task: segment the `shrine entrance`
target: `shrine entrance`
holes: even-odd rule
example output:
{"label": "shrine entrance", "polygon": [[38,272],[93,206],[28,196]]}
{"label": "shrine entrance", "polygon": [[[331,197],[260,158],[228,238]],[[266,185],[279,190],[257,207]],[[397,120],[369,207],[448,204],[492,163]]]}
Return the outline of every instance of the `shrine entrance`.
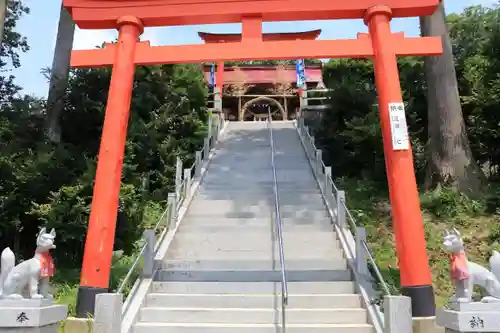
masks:
{"label": "shrine entrance", "polygon": [[260,97],[254,98],[244,104],[241,111],[241,118],[245,121],[259,121],[268,119],[268,114],[270,113],[273,120],[287,120],[288,116],[283,106],[276,100],[272,98],[263,96],[265,97]]}
{"label": "shrine entrance", "polygon": [[[117,44],[107,44],[101,49],[72,51],[71,67],[81,68],[113,66],[96,173],[92,204],[84,254],[76,314],[83,316],[94,311],[95,294],[108,291],[125,144],[135,69],[136,65],[263,60],[350,58],[373,58],[387,174],[396,251],[398,259],[402,294],[411,297],[413,317],[426,317],[435,315],[434,297],[419,199],[397,65],[397,56],[418,56],[441,55],[443,43],[439,37],[422,37],[410,38],[391,32],[391,18],[425,16],[433,14],[439,4],[438,0],[363,0],[341,1],[310,0],[257,1],[245,0],[153,1],[131,0],[112,1],[86,0],[63,0],[63,5],[69,12],[80,29],[119,29],[119,36]],[[359,34],[356,39],[334,40],[265,40],[262,30],[262,22],[281,21],[360,19],[368,26],[369,34]],[[148,42],[137,42],[145,27],[210,24],[242,23],[241,40],[229,43],[151,47]]]}

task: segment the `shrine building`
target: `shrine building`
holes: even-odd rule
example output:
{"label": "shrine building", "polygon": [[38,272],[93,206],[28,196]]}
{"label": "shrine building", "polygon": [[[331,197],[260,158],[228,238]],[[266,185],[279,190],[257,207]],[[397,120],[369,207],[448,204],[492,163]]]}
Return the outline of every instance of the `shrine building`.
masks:
{"label": "shrine building", "polygon": [[[222,85],[222,111],[227,120],[251,121],[267,119],[269,108],[274,120],[286,120],[295,119],[296,115],[299,110],[300,102],[297,86],[297,77],[295,65],[290,63],[276,64],[268,64],[264,62],[240,64],[224,63],[218,62],[215,76],[219,76],[223,69],[223,79],[216,78],[217,86]],[[263,33],[263,39],[267,41],[274,40],[312,40],[317,38],[322,30],[313,30],[304,32],[292,33]],[[306,85],[307,89],[322,88],[322,63],[306,63],[305,69]],[[220,34],[199,32],[199,36],[206,43],[229,43],[241,41],[241,34]],[[210,84],[212,64],[204,64],[203,68],[206,80]]]}

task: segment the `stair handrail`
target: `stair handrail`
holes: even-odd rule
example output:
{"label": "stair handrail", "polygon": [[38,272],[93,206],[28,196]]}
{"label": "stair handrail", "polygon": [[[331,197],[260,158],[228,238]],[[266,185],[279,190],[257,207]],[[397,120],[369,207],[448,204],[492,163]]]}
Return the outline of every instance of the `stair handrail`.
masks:
{"label": "stair handrail", "polygon": [[[370,263],[380,284],[386,295],[391,295],[389,288],[382,275],[376,263],[372,252],[369,248],[368,245],[364,239],[360,240],[361,245],[368,256],[368,260]],[[349,222],[353,229],[354,230],[358,230],[358,227],[352,214],[346,205],[345,198],[341,198],[340,201],[346,213]],[[354,236],[356,236],[356,232],[354,232]],[[333,185],[333,180],[332,183]]]}
{"label": "stair handrail", "polygon": [[[356,244],[354,249],[350,246],[346,247],[352,257],[356,259],[356,270],[361,274],[366,275],[368,268],[365,261],[369,261],[379,283],[385,295],[391,295],[390,290],[381,273],[375,261],[374,256],[367,243],[365,229],[358,226],[355,219],[346,204],[345,193],[336,186],[333,180],[331,172],[331,167],[325,166],[322,156],[322,151],[317,149],[314,138],[309,131],[309,129],[304,123],[304,118],[299,117],[297,120],[297,125],[300,134],[305,136],[303,141],[307,156],[316,163],[314,172],[318,179],[324,179],[324,184],[322,184],[322,194],[326,197],[328,204],[332,207],[337,220],[336,223],[344,239],[347,239],[346,231],[344,226],[346,219],[348,223],[347,229],[351,231],[355,239]],[[340,215],[345,214],[345,216]]]}
{"label": "stair handrail", "polygon": [[269,130],[269,134],[271,150],[271,163],[273,174],[274,201],[275,215],[275,225],[279,249],[279,256],[281,272],[281,311],[282,321],[281,332],[286,333],[286,308],[288,304],[288,292],[285,263],[281,217],[279,199],[279,194],[277,176],[275,161],[275,151],[272,127],[272,116],[269,107],[268,109],[268,117],[267,126]]}
{"label": "stair handrail", "polygon": [[[153,228],[145,229],[142,245],[134,261],[116,289],[116,293],[123,293],[134,272],[141,262],[144,260],[143,266],[146,266],[144,262],[148,259],[153,266],[154,257],[158,251],[161,244],[167,233],[173,226],[176,220],[178,213],[190,191],[194,182],[194,178],[200,175],[202,164],[208,159],[210,151],[214,146],[218,138],[219,132],[224,126],[224,119],[219,117],[218,121],[214,123],[210,117],[207,125],[210,127],[201,150],[196,151],[194,163],[189,168],[182,169],[183,165],[182,161],[178,158],[176,165],[176,183],[174,192],[168,194],[168,199],[167,206],[156,223]],[[127,298],[133,295],[137,281],[143,278],[150,278],[151,272],[143,267],[143,271],[136,282]],[[123,307],[125,311],[129,304],[126,300]],[[147,252],[150,248],[151,253]]]}

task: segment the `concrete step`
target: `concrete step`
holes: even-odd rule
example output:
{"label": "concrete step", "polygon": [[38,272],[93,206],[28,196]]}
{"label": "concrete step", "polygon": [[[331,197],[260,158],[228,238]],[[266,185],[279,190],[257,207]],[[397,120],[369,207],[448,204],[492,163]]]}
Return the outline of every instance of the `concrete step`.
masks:
{"label": "concrete step", "polygon": [[[181,224],[179,231],[194,232],[212,232],[225,232],[230,233],[234,232],[238,233],[243,232],[255,233],[260,232],[270,233],[273,229],[276,222],[271,217],[243,218],[239,218],[212,216],[189,216],[189,212]],[[281,215],[281,222],[283,233],[294,233],[301,232],[305,233],[312,232],[325,232],[332,233],[334,229],[330,216],[324,216],[312,218],[309,216],[295,216],[291,217]]]}
{"label": "concrete step", "polygon": [[[221,323],[213,324],[202,323],[190,324],[162,323],[137,323],[133,329],[133,333],[221,333],[274,333],[281,332],[280,326],[275,324],[219,324]],[[316,324],[312,325],[302,324],[291,324],[286,326],[287,333],[331,333],[335,332],[342,333],[375,333],[373,326],[366,324]]]}
{"label": "concrete step", "polygon": [[[252,224],[243,222],[239,223],[225,223],[223,218],[220,223],[215,218],[204,218],[207,222],[206,224],[190,223],[187,221],[197,217],[190,217],[183,221],[179,228],[179,232],[201,232],[214,233],[218,232],[237,233],[244,233],[248,232],[257,233],[269,233],[271,226],[257,223]],[[282,228],[284,236],[282,237],[286,237],[286,234],[314,232],[325,232],[332,233],[333,227],[329,221],[311,221],[308,219],[300,224],[300,222],[294,221],[289,222],[285,219],[282,219],[283,224]]]}
{"label": "concrete step", "polygon": [[[274,187],[272,186],[263,187],[259,188],[254,188],[251,192],[246,188],[241,187],[237,188],[225,188],[213,186],[207,187],[203,187],[203,182],[198,189],[196,194],[207,195],[221,195],[222,192],[228,195],[245,195],[245,194],[250,196],[263,194],[264,195],[274,195]],[[278,187],[278,195],[294,194],[304,196],[314,194],[320,194],[319,186],[311,186],[311,187],[299,189],[291,193],[289,190]]]}
{"label": "concrete step", "polygon": [[[244,271],[263,270],[280,270],[281,268],[279,258],[272,260],[220,260],[208,258],[194,261],[178,260],[164,260],[158,263],[159,267],[165,270],[240,270]],[[346,259],[339,257],[324,259],[320,259],[294,260],[296,259],[286,260],[286,270],[303,270],[308,269],[312,270],[327,269],[331,270],[344,269],[346,268]]]}
{"label": "concrete step", "polygon": [[[213,246],[213,249],[252,249],[269,250],[278,245],[274,225],[269,222],[267,232],[263,233],[251,231],[254,229],[249,228],[245,234],[228,232],[224,233],[190,232],[178,232],[175,237],[174,242],[179,243],[179,246],[186,247],[194,247]],[[300,251],[310,251],[328,249],[338,250],[342,249],[338,241],[334,232],[324,232],[312,231],[306,234],[294,233],[283,233],[284,249],[301,247]]]}
{"label": "concrete step", "polygon": [[[269,200],[274,200],[275,196],[273,189],[268,191],[258,191],[254,192],[242,191],[226,191],[198,192],[194,200],[206,200],[206,199],[231,202],[235,200],[240,201],[248,200],[250,202],[269,202]],[[323,203],[323,199],[318,189],[310,193],[282,191],[279,192],[279,198],[281,204],[293,203],[298,202],[296,203],[306,204],[319,202]]]}
{"label": "concrete step", "polygon": [[[249,161],[253,164],[260,166],[262,168],[271,167],[271,147],[240,147],[236,146],[229,149],[215,149],[211,162],[210,167],[219,167],[222,169],[226,169],[234,166],[238,166],[245,168],[244,162]],[[284,165],[287,163],[293,169],[293,163],[297,161],[297,167],[301,166],[305,170],[310,170],[307,156],[301,146],[294,150],[275,150],[274,160],[276,165]]]}
{"label": "concrete step", "polygon": [[[282,276],[281,271],[277,270],[158,270],[155,277],[156,281],[176,281],[183,282],[187,281],[194,282],[239,282],[243,283],[250,282],[282,282]],[[288,282],[309,282],[350,281],[352,277],[351,271],[346,268],[344,269],[336,269],[330,270],[326,269],[310,270],[286,270],[286,277]]]}
{"label": "concrete step", "polygon": [[[231,227],[234,226],[255,227],[256,229],[262,227],[268,227],[270,231],[276,223],[274,216],[271,212],[266,216],[253,216],[251,212],[245,212],[238,214],[240,215],[228,213],[224,215],[213,215],[191,214],[188,212],[183,223],[201,227],[214,225]],[[325,215],[321,212],[308,212],[305,210],[301,210],[294,214],[288,212],[280,213],[281,219],[281,224],[283,229],[289,230],[293,227],[313,227],[326,226],[328,230],[333,230],[331,219],[325,208]]]}
{"label": "concrete step", "polygon": [[[208,182],[204,180],[200,186],[203,191],[208,190],[219,190],[232,191],[236,190],[252,192],[259,191],[266,191],[273,190],[274,186],[274,182],[246,182],[244,183],[226,182],[220,179]],[[297,181],[292,181],[288,182],[281,182],[279,185],[279,190],[282,191],[288,190],[299,191],[317,192],[318,190],[317,184],[312,181],[303,182]]]}
{"label": "concrete step", "polygon": [[[240,218],[245,219],[266,217],[270,218],[275,211],[274,207],[263,207],[261,208],[253,206],[247,207],[244,206],[240,207],[228,207],[222,211],[209,209],[210,204],[203,204],[205,208],[189,209],[188,213],[186,217],[202,217],[225,218]],[[319,219],[323,219],[330,216],[325,208],[309,209],[305,207],[298,207],[286,206],[279,210],[281,218],[308,218],[312,220]]]}
{"label": "concrete step", "polygon": [[[270,212],[275,210],[275,199],[271,197],[266,198],[265,196],[258,200],[253,201],[248,198],[235,198],[232,200],[217,200],[198,198],[196,197],[192,202],[190,206],[190,213],[196,214],[201,213],[205,213],[209,210],[220,214],[221,215],[230,212],[251,212],[256,213],[260,211]],[[304,202],[297,198],[296,199],[290,198],[286,201],[282,201],[281,196],[279,202],[280,212],[300,212],[307,210],[316,212],[319,211],[321,212],[326,211],[323,201],[314,201]]]}
{"label": "concrete step", "polygon": [[[215,249],[211,246],[191,248],[186,248],[181,245],[173,244],[172,249],[169,250],[165,259],[180,260],[202,260],[205,258],[211,258],[215,260],[271,260],[274,258],[278,258],[278,249],[257,249],[253,248],[241,249],[233,249],[221,247]],[[339,249],[326,249],[306,251],[299,248],[293,248],[291,243],[290,247],[285,247],[285,256],[286,260],[301,260],[323,258],[340,258],[343,254]]]}
{"label": "concrete step", "polygon": [[[173,256],[179,257],[184,253],[188,256],[201,254],[205,257],[210,257],[213,252],[218,257],[220,257],[220,252],[254,252],[257,256],[277,254],[279,249],[278,242],[270,231],[266,234],[248,232],[248,234],[237,233],[219,234],[213,233],[209,234],[190,232],[179,232],[174,239],[167,254],[168,257]],[[331,235],[324,233],[310,233],[312,235],[295,233],[291,234],[283,235],[283,248],[287,257],[294,258],[306,257],[310,259],[314,257],[319,258],[337,258],[342,256],[342,251],[340,242]]]}
{"label": "concrete step", "polygon": [[[272,181],[273,177],[273,171],[271,167],[271,161],[270,158],[267,162],[267,169],[259,168],[259,172],[249,174],[248,172],[243,172],[239,170],[238,166],[234,166],[229,163],[223,167],[219,168],[210,168],[209,171],[205,177],[205,179],[224,177],[223,180],[234,181],[238,181],[253,180],[261,182]],[[294,180],[302,181],[315,179],[311,172],[305,172],[308,170],[281,170],[276,167],[276,179],[280,182]],[[253,165],[255,161],[250,155],[246,161],[249,168]]]}
{"label": "concrete step", "polygon": [[[181,226],[178,231],[179,233],[194,234],[198,233],[202,234],[206,233],[211,235],[222,232],[242,238],[249,234],[249,237],[259,238],[259,244],[263,239],[270,240],[276,235],[275,231],[276,229],[275,225],[270,223],[266,224],[256,222],[246,221],[239,223],[236,221],[227,223],[215,221],[208,219],[206,224],[198,223],[199,220],[191,223],[191,219],[186,219],[186,224]],[[315,223],[301,223],[293,220],[291,221],[282,221],[281,227],[284,239],[287,234],[289,239],[293,239],[298,241],[302,240],[311,243],[299,234],[303,233],[304,236],[310,233],[311,237],[322,237],[316,240],[326,240],[329,242],[337,238],[332,225],[329,221],[319,221]]]}
{"label": "concrete step", "polygon": [[[278,323],[281,315],[277,313],[279,310],[272,308],[200,308],[146,307],[141,310],[140,321],[145,322],[189,323],[220,323],[251,324],[259,324]],[[366,323],[367,317],[366,310],[361,308],[311,309],[300,309],[292,308],[286,310],[287,316],[286,315],[287,324],[347,324]]]}
{"label": "concrete step", "polygon": [[[242,186],[246,186],[251,191],[257,190],[271,186],[274,186],[274,177],[272,173],[268,172],[256,174],[255,177],[251,175],[254,170],[249,171],[244,174],[236,174],[230,171],[225,173],[226,176],[215,173],[211,173],[209,172],[203,180],[203,184],[210,185],[224,185],[228,189],[235,188],[239,188]],[[309,188],[316,188],[316,181],[314,177],[301,170],[300,170],[294,175],[288,175],[284,172],[277,171],[277,177],[278,187],[286,186],[290,187],[290,183],[294,183],[296,187]]]}
{"label": "concrete step", "polygon": [[[226,156],[229,158],[233,157],[236,159],[247,156],[250,154],[257,156],[261,156],[262,158],[269,157],[271,153],[271,147],[269,139],[265,138],[260,141],[249,142],[245,143],[244,141],[234,142],[229,141],[217,146],[216,152],[218,157]],[[288,143],[281,140],[279,141],[274,140],[274,152],[276,157],[303,159],[305,160],[305,153],[299,140]],[[248,152],[248,154],[244,153]]]}
{"label": "concrete step", "polygon": [[[179,282],[172,281],[168,282],[156,281],[152,283],[151,293],[175,293],[198,294],[274,294],[281,291],[281,282],[250,282],[246,283],[232,282],[188,282],[190,281]],[[356,289],[355,283],[351,281],[330,281],[326,282],[290,282],[287,284],[290,299],[293,295],[314,294],[354,294]]]}
{"label": "concrete step", "polygon": [[[250,160],[235,160],[229,157],[221,156],[219,159],[212,159],[209,168],[211,173],[213,169],[216,172],[227,172],[225,173],[235,172],[246,173],[247,175],[264,174],[272,171],[271,166],[271,159],[270,155],[266,160],[258,160],[254,159]],[[306,159],[300,160],[303,158],[298,156],[299,160],[288,157],[280,157],[282,158],[275,157],[275,167],[281,172],[295,171],[307,174],[311,172],[310,165]]]}
{"label": "concrete step", "polygon": [[[152,293],[147,296],[146,307],[171,307],[178,308],[187,307],[206,308],[210,307],[219,308],[278,308],[281,304],[281,296],[270,294],[182,294]],[[361,296],[354,294],[312,294],[308,295],[293,295],[293,297],[289,297],[287,309],[298,308],[310,309],[315,308],[362,308],[362,303]]]}

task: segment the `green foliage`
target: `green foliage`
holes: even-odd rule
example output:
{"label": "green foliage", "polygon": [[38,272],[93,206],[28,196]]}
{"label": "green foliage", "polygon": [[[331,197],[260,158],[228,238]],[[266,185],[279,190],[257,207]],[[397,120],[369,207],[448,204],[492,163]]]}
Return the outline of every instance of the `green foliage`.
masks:
{"label": "green foliage", "polygon": [[453,189],[447,188],[442,188],[425,194],[421,199],[421,206],[438,218],[444,218],[449,219],[458,218],[464,215],[471,216],[476,216],[485,212],[485,202],[471,199],[462,193],[460,193]]}
{"label": "green foliage", "polygon": [[[144,225],[151,225],[151,208],[158,209],[166,200],[168,192],[172,190],[176,155],[180,156],[186,166],[194,162],[193,153],[202,143],[205,132],[206,111],[204,107],[206,92],[199,68],[191,66],[138,67],[134,88],[126,148],[118,213],[115,248],[124,250],[127,256],[135,250],[134,244],[142,233]],[[60,164],[54,179],[64,178],[68,180],[50,190],[45,198],[32,201],[30,214],[41,222],[57,229],[62,249],[73,244],[72,251],[57,251],[56,255],[60,265],[71,266],[80,266],[92,195],[92,186],[106,101],[106,89],[109,84],[109,70],[77,70],[72,73],[67,98],[67,105],[62,122],[62,144],[55,149],[63,149],[75,158],[71,161]]]}
{"label": "green foliage", "polygon": [[[448,300],[453,290],[449,276],[449,267],[448,254],[442,248],[444,230],[455,227],[459,229],[464,239],[468,253],[468,257],[472,260],[486,265],[492,249],[497,249],[500,245],[500,229],[499,216],[483,211],[487,204],[489,194],[480,200],[471,200],[456,191],[448,189],[442,189],[438,191],[422,194],[421,198],[424,221],[424,228],[430,264],[432,271],[438,306],[443,306]],[[387,201],[387,193],[378,189],[380,185],[372,181],[343,178],[337,180],[337,184],[347,192],[347,203],[356,220],[357,224],[366,228],[369,246],[375,256],[377,264],[391,292],[398,293],[400,287],[398,262],[391,224],[390,210]],[[489,191],[494,194],[498,189],[493,188]]]}
{"label": "green foliage", "polygon": [[[324,84],[332,90],[327,110],[322,114],[321,120],[314,130],[318,143],[323,149],[327,162],[331,164],[335,175],[375,180],[381,183],[385,182],[385,166],[372,61],[363,59],[340,60],[335,59],[329,61],[324,68]],[[500,138],[500,134],[498,130],[500,102],[500,7],[490,8],[479,6],[474,6],[467,9],[460,15],[454,14],[448,18],[455,59],[464,116],[473,155],[490,180],[496,180],[500,174],[500,149],[497,143]],[[428,157],[426,153],[427,137],[427,104],[425,72],[421,58],[404,57],[398,59],[403,98],[406,104],[407,121],[413,148],[415,169],[418,181],[423,182]]]}
{"label": "green foliage", "polygon": [[[9,101],[0,106],[0,169],[2,176],[0,187],[0,248],[12,246],[21,259],[31,256],[35,245],[35,236],[41,224],[56,228],[58,249],[55,253],[58,268],[80,268],[93,191],[93,183],[105,111],[110,75],[110,69],[83,69],[71,71],[62,120],[62,141],[57,146],[46,141],[43,131],[44,103],[31,97],[18,98],[20,88],[14,85],[14,78],[4,77],[0,81],[0,101]],[[156,223],[166,202],[168,192],[172,190],[176,156],[180,156],[186,167],[194,161],[194,151],[201,146],[206,130],[206,101],[207,92],[200,67],[195,65],[166,65],[151,67],[138,67],[136,72],[127,138],[118,211],[115,249],[123,250],[126,256],[132,254],[145,226]],[[8,61],[15,66],[20,66],[17,53],[28,50],[27,41],[15,31],[15,24],[21,15],[29,11],[18,1],[10,1],[0,65],[5,67]]]}
{"label": "green foliage", "polygon": [[[81,269],[82,268],[78,267],[69,269],[59,270],[51,282],[55,290],[55,294],[54,295],[59,304],[68,304],[68,317],[74,317],[76,313],[76,298],[78,290],[78,282],[80,277]],[[111,267],[110,290],[116,290],[121,282],[121,280],[127,273],[136,257],[134,256],[114,256]],[[139,265],[129,281],[134,282],[138,275],[138,272],[141,267]],[[130,290],[124,290],[127,292]]]}
{"label": "green foliage", "polygon": [[[330,94],[329,109],[323,112],[321,123],[315,134],[319,145],[324,149],[326,161],[330,164],[336,175],[350,177],[360,177],[364,179],[373,179],[381,182],[385,180],[385,166],[374,78],[372,61],[364,60],[331,60],[325,67],[323,80],[326,86],[332,90]],[[407,109],[409,115],[408,119],[414,150],[423,153],[421,116],[415,110],[418,104],[414,90],[418,91],[422,89],[419,85],[415,86],[414,81],[424,79],[412,73],[413,66],[422,66],[415,59],[402,59],[400,63],[402,78],[407,72],[408,88],[406,89],[406,81],[402,82],[405,93],[410,98],[404,99],[409,101]]]}

